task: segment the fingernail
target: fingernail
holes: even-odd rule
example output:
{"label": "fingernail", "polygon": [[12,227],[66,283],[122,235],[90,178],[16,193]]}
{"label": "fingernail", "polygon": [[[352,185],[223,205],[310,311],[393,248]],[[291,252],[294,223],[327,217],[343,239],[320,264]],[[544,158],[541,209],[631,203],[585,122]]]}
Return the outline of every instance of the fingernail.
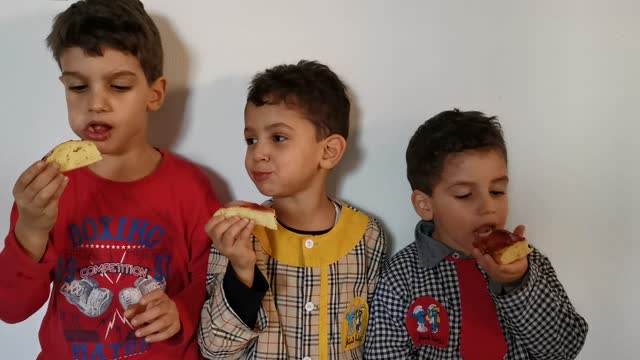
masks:
{"label": "fingernail", "polygon": [[138,325],[138,321],[134,320],[132,320],[131,323],[133,326],[137,326]]}
{"label": "fingernail", "polygon": [[135,333],[136,337],[140,337],[141,333],[140,331],[136,331]]}
{"label": "fingernail", "polygon": [[41,161],[39,161],[36,165],[37,168],[43,168],[46,164],[45,162]]}

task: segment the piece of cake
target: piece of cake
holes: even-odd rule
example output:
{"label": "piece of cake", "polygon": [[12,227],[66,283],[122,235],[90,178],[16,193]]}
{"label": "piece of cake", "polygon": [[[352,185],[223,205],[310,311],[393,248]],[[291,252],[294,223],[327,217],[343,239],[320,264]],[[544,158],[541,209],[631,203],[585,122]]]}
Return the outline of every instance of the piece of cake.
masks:
{"label": "piece of cake", "polygon": [[60,144],[53,149],[44,159],[47,163],[55,162],[59,164],[61,173],[89,165],[102,159],[101,155],[95,144],[93,142],[81,140],[72,140]]}
{"label": "piece of cake", "polygon": [[273,230],[277,230],[277,222],[275,214],[275,209],[248,202],[237,202],[232,205],[234,206],[220,208],[219,210],[214,213],[214,216],[222,216],[227,217],[238,216],[240,217],[254,220],[256,224]]}
{"label": "piece of cake", "polygon": [[529,247],[528,241],[523,237],[502,229],[494,229],[489,234],[481,236],[477,235],[473,243],[474,247],[479,249],[482,253],[491,255],[495,262],[499,264],[508,264],[513,262],[528,255],[533,249]]}

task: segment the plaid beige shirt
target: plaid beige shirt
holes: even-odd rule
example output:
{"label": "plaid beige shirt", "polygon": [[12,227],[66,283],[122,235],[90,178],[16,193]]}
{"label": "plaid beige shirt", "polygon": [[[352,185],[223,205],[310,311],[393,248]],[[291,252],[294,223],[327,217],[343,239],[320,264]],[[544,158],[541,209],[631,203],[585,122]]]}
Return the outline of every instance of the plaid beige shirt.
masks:
{"label": "plaid beige shirt", "polygon": [[232,309],[224,294],[223,280],[228,260],[212,248],[209,261],[207,280],[208,297],[202,311],[198,338],[202,354],[210,359],[361,359],[369,312],[368,304],[375,290],[386,249],[386,242],[384,234],[375,220],[343,204],[340,218],[332,230],[325,234],[314,236],[297,234],[281,227],[274,231],[257,226],[253,233],[258,268],[270,284],[270,288],[264,296],[255,329],[247,327]]}

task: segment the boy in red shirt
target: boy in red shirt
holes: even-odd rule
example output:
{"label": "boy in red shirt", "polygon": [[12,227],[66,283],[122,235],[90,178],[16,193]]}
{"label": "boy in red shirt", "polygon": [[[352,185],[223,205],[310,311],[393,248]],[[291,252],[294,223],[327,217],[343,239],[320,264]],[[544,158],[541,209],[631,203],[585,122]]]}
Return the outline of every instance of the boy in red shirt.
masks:
{"label": "boy in red shirt", "polygon": [[[0,254],[2,276],[0,280],[0,319],[11,324],[25,320],[49,300],[48,308],[40,329],[41,359],[200,359],[195,333],[205,295],[205,278],[210,242],[204,230],[205,223],[219,206],[207,176],[196,166],[148,143],[146,139],[148,112],[161,108],[166,92],[166,79],[162,76],[163,54],[159,32],[139,0],[81,0],[56,17],[47,42],[62,72],[60,79],[64,86],[70,127],[77,136],[96,145],[104,159],[87,167],[61,173],[57,164],[37,161],[20,175],[13,189],[15,200],[4,250]],[[142,306],[138,312],[129,306],[137,302]]]}

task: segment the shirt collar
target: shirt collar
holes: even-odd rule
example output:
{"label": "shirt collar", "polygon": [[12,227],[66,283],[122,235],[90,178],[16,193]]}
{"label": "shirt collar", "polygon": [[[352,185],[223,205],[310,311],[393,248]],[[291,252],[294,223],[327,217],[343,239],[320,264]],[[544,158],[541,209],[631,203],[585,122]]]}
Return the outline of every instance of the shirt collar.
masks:
{"label": "shirt collar", "polygon": [[437,240],[432,237],[435,229],[435,224],[431,221],[422,220],[416,225],[415,232],[415,238],[419,260],[424,267],[429,268],[434,267],[448,256],[452,256],[456,258],[468,258],[467,256],[452,249],[443,243]]}

